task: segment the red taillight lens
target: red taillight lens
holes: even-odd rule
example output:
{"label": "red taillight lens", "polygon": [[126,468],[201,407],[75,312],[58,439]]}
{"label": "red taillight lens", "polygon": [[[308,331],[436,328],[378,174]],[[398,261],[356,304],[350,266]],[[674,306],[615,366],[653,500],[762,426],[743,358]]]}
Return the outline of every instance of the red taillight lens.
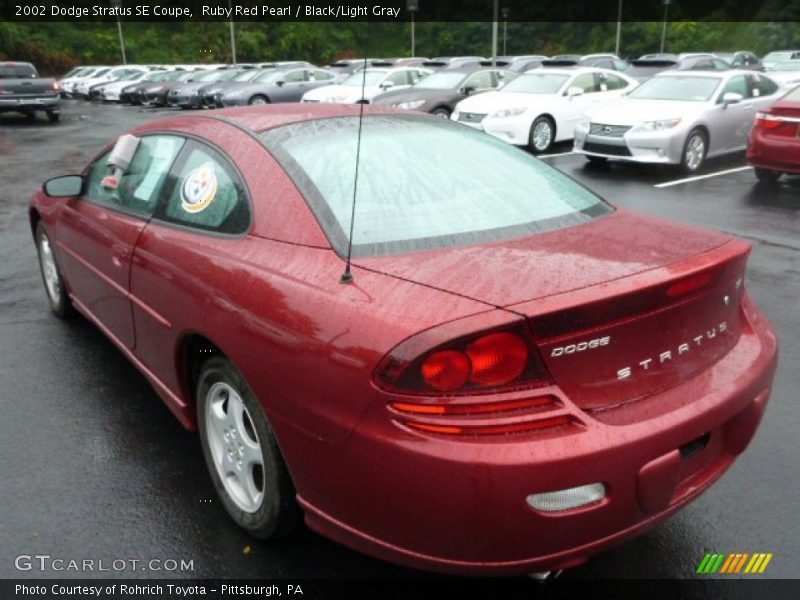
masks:
{"label": "red taillight lens", "polygon": [[762,112],[757,112],[756,115],[755,126],[760,128],[769,129],[775,129],[781,126],[782,121],[774,116],[768,113]]}
{"label": "red taillight lens", "polygon": [[519,336],[513,333],[501,332],[484,336],[467,346],[466,352],[471,364],[471,370],[470,381],[479,385],[493,386],[506,384],[514,380],[522,374],[528,362],[529,352],[526,342]]}
{"label": "red taillight lens", "polygon": [[470,361],[467,355],[462,352],[452,350],[436,351],[428,356],[421,365],[421,374],[426,384],[433,389],[440,391],[451,391],[464,385],[468,380],[470,373]]}
{"label": "red taillight lens", "polygon": [[60,91],[60,85],[56,82],[54,82],[53,85],[53,90],[56,91]]}
{"label": "red taillight lens", "polygon": [[551,380],[527,334],[526,326],[516,326],[512,328],[492,331],[457,338],[450,342],[434,346],[432,350],[424,351],[424,345],[417,344],[413,354],[405,349],[416,342],[413,337],[407,346],[388,354],[376,370],[377,384],[391,391],[415,394],[468,393],[485,393],[513,385],[537,386],[548,385]]}
{"label": "red taillight lens", "polygon": [[667,298],[675,298],[705,287],[709,285],[713,279],[712,272],[705,271],[678,281],[667,288],[666,292]]}

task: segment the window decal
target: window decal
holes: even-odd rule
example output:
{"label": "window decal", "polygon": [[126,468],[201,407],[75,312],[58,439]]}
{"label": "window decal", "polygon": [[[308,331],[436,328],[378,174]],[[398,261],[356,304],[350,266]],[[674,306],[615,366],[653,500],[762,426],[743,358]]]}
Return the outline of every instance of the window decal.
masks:
{"label": "window decal", "polygon": [[208,208],[215,198],[217,190],[217,180],[214,169],[213,163],[208,162],[191,171],[186,177],[181,188],[181,206],[184,211],[193,214],[199,213]]}

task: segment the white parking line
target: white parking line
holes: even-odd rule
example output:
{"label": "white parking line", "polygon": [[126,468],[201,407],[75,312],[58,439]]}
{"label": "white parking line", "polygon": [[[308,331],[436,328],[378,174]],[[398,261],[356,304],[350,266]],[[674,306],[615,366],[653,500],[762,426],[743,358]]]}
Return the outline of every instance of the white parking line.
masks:
{"label": "white parking line", "polygon": [[537,157],[541,159],[546,158],[550,158],[564,156],[574,154],[573,150],[568,152],[559,153],[553,154],[544,155],[540,155]]}
{"label": "white parking line", "polygon": [[690,182],[700,180],[711,178],[718,176],[752,169],[754,167],[748,166],[730,169],[729,169],[713,173],[697,176],[671,181],[653,185],[657,188],[665,188]]}

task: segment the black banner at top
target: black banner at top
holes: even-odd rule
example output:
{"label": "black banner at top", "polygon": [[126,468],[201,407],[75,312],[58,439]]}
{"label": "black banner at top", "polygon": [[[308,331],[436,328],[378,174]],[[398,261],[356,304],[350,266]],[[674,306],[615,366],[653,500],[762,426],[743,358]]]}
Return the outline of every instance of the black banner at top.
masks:
{"label": "black banner at top", "polygon": [[0,20],[5,21],[124,21],[254,21],[258,22],[325,21],[409,21],[412,17],[417,21],[487,21],[498,20],[524,22],[565,22],[660,21],[666,18],[671,21],[800,21],[800,0],[457,0],[379,0],[375,1],[331,0],[163,0],[0,0]]}

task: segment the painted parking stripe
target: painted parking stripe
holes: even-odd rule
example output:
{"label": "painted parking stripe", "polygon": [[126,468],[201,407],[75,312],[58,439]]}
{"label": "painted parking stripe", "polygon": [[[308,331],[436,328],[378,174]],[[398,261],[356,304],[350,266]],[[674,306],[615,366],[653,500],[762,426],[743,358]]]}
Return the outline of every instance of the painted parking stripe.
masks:
{"label": "painted parking stripe", "polygon": [[692,177],[666,182],[653,185],[657,188],[665,188],[691,182],[715,177],[717,176],[740,172],[747,170],[750,170],[754,167],[748,166],[740,167]]}
{"label": "painted parking stripe", "polygon": [[557,153],[555,154],[540,155],[537,157],[541,159],[546,158],[551,158],[570,155],[575,153],[572,151],[568,151],[570,152]]}

